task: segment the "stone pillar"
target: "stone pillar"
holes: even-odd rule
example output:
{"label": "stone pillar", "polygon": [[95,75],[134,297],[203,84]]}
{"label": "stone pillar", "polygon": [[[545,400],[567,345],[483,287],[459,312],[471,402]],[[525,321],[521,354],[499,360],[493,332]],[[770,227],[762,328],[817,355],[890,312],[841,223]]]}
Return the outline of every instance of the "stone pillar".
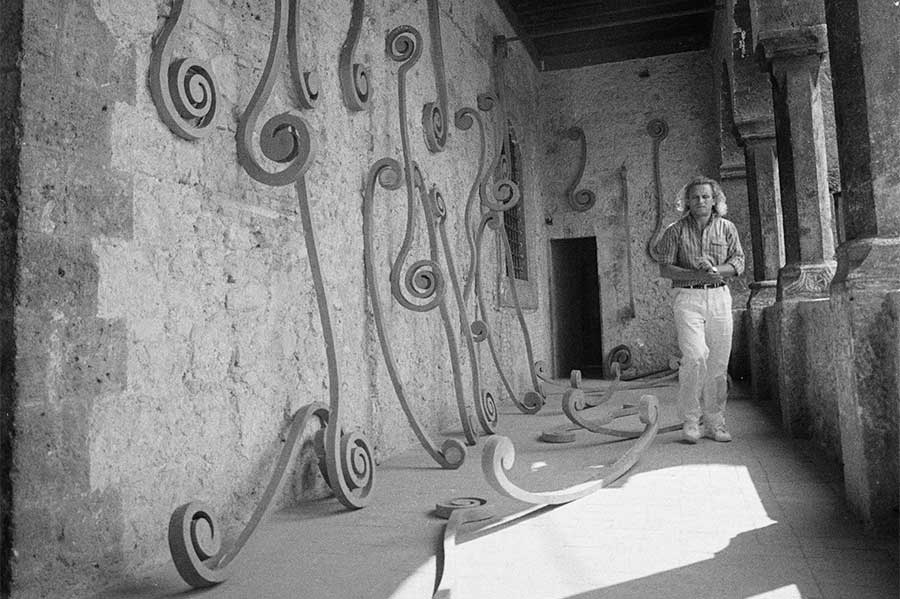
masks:
{"label": "stone pillar", "polygon": [[769,359],[766,309],[774,304],[776,297],[776,283],[779,270],[784,264],[784,237],[782,223],[780,189],[774,125],[771,119],[760,119],[736,124],[744,150],[747,175],[748,201],[754,271],[754,281],[750,285],[751,292],[747,304],[748,335],[750,352],[751,384],[754,397],[763,400],[776,399],[778,387],[774,384],[775,370]]}
{"label": "stone pillar", "polygon": [[837,249],[838,268],[831,291],[832,310],[838,317],[841,340],[835,361],[839,375],[838,401],[847,500],[871,528],[896,534],[898,495],[898,409],[900,402],[900,380],[897,369],[900,351],[900,317],[897,299],[900,295],[900,89],[900,16],[894,4],[857,0],[826,0],[826,15],[830,36],[839,157],[841,167],[844,229],[847,241]]}
{"label": "stone pillar", "polygon": [[822,60],[827,51],[826,25],[819,24],[787,29],[769,30],[761,33],[758,42],[771,77],[782,210],[786,264],[778,273],[776,317],[777,321],[775,357],[779,364],[778,391],[783,423],[788,432],[797,437],[809,437],[810,425],[805,395],[805,376],[806,366],[803,340],[798,334],[800,327],[797,303],[826,297],[835,271],[831,200],[828,183],[827,155],[824,118],[819,81]]}

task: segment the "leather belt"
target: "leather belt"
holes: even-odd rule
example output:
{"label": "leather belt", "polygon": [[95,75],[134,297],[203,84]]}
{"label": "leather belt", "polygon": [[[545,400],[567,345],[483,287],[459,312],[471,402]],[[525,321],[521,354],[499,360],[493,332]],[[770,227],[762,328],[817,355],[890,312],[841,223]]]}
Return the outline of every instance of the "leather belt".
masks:
{"label": "leather belt", "polygon": [[726,285],[725,281],[720,283],[710,284],[704,284],[688,285],[680,288],[695,289],[712,289],[722,287]]}

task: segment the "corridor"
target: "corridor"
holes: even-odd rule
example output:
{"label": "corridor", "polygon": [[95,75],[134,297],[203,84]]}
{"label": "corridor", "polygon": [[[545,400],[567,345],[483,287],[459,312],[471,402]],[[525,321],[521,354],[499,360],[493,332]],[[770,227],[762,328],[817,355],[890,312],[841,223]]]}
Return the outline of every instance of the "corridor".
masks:
{"label": "corridor", "polygon": [[[356,512],[345,511],[333,498],[310,502],[271,515],[238,558],[229,580],[211,590],[191,591],[170,564],[153,576],[101,593],[96,599],[129,598],[200,597],[204,599],[303,598],[425,599],[434,593],[445,523],[432,513],[436,503],[464,495],[486,498],[496,518],[464,527],[443,568],[442,596],[469,599],[577,599],[600,598],[732,599],[767,598],[877,599],[898,597],[897,538],[866,536],[842,503],[840,470],[818,458],[816,448],[784,436],[772,410],[738,386],[732,388],[728,422],[736,440],[726,445],[704,439],[696,446],[682,444],[679,433],[660,434],[635,467],[611,487],[564,506],[539,509],[499,496],[481,475],[481,439],[459,471],[440,471],[417,446],[379,466],[372,505]],[[575,443],[554,445],[537,441],[542,431],[566,422],[556,395],[539,414],[527,417],[502,404],[501,432],[514,440],[518,456],[509,478],[528,490],[550,490],[576,484],[594,476],[632,443],[579,431]],[[674,386],[652,390],[661,401],[661,426],[674,423]],[[637,418],[616,421],[617,428],[638,430]]]}

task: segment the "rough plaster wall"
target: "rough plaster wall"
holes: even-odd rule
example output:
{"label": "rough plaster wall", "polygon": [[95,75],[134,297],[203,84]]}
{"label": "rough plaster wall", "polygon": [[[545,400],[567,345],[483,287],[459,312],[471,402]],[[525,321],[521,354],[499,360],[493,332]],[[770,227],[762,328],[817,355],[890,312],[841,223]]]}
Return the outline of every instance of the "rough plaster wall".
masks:
{"label": "rough plaster wall", "polygon": [[[292,412],[313,400],[329,400],[321,331],[293,191],[255,184],[235,161],[236,124],[259,80],[268,50],[273,8],[270,2],[195,2],[177,54],[209,59],[218,81],[220,112],[216,130],[205,140],[189,143],[174,136],[159,119],[147,88],[150,41],[169,5],[128,0],[27,1],[24,20],[22,186],[21,287],[16,316],[18,386],[16,461],[16,597],[42,596],[94,585],[169,559],[164,535],[171,510],[187,500],[206,500],[231,534],[250,515],[281,445],[279,436]],[[319,152],[306,178],[339,359],[344,428],[365,430],[379,460],[416,442],[395,399],[376,339],[363,279],[361,189],[369,164],[386,155],[401,159],[396,86],[397,66],[384,55],[384,35],[396,25],[414,24],[424,36],[423,54],[408,78],[410,135],[413,155],[448,200],[450,235],[457,247],[457,265],[464,264],[461,213],[477,166],[475,133],[452,130],[447,152],[433,157],[426,151],[419,126],[422,103],[436,99],[425,2],[388,1],[368,7],[355,59],[370,66],[375,95],[369,111],[351,114],[342,104],[336,69],[350,14],[350,3],[321,0],[303,5],[302,47],[323,81],[320,108],[304,113],[318,139]],[[443,330],[436,313],[419,317],[393,304],[386,314],[397,358],[420,419],[432,430],[458,426]],[[492,85],[489,64],[493,35],[511,32],[494,4],[443,2],[443,34],[451,114]],[[534,72],[521,53],[514,54],[510,112],[519,116],[533,203],[539,181],[535,166]],[[378,193],[376,254],[387,298],[387,267],[403,235],[406,201],[401,191]],[[307,454],[281,502],[328,492]],[[287,73],[282,73],[260,120],[293,106]],[[529,315],[538,348],[546,325],[538,312]],[[514,330],[507,311],[497,323],[502,341]],[[524,381],[526,364],[518,360],[514,375]],[[495,276],[496,256],[484,269],[489,280]],[[417,251],[424,253],[421,215]],[[541,210],[529,209],[532,224]]]}
{"label": "rough plaster wall", "polygon": [[[544,209],[553,216],[553,224],[547,228],[549,239],[597,235],[600,276],[604,353],[621,343],[629,344],[638,370],[665,368],[669,355],[678,355],[671,315],[670,281],[660,278],[657,267],[647,254],[646,247],[655,227],[656,212],[652,156],[653,143],[646,130],[649,120],[662,117],[669,125],[669,134],[660,146],[660,178],[665,209],[663,226],[675,221],[674,196],[686,179],[699,173],[716,176],[720,159],[719,122],[716,110],[717,93],[707,52],[696,52],[543,74],[540,79],[545,168]],[[597,193],[597,203],[590,211],[579,213],[567,211],[564,194],[577,173],[578,147],[561,133],[573,124],[583,127],[587,138],[588,154],[582,185]],[[628,175],[628,212],[631,240],[625,240],[621,204],[621,187],[617,170],[624,164]],[[633,289],[636,318],[628,318],[623,307],[628,305],[626,251],[631,251]]]}

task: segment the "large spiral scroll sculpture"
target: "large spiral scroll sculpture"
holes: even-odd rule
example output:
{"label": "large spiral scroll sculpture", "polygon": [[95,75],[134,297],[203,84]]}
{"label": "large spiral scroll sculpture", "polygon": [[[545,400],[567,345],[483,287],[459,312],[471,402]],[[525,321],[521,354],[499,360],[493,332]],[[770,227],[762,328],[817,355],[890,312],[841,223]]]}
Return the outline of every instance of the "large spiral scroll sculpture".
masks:
{"label": "large spiral scroll sculpture", "polygon": [[655,197],[657,205],[656,208],[656,225],[653,234],[648,243],[647,249],[649,256],[658,262],[659,256],[656,250],[656,247],[662,235],[663,229],[663,221],[664,207],[660,171],[660,162],[659,155],[661,142],[668,136],[668,126],[665,120],[661,119],[652,119],[647,126],[647,131],[653,142],[653,154],[652,158],[653,164]]}
{"label": "large spiral scroll sculpture", "polygon": [[576,126],[572,126],[566,132],[566,136],[573,141],[578,141],[580,149],[580,156],[578,164],[578,171],[572,183],[566,191],[566,196],[570,207],[575,211],[581,212],[586,211],[593,207],[596,202],[596,195],[592,190],[580,187],[584,173],[587,160],[587,141],[583,128]]}
{"label": "large spiral scroll sculpture", "polygon": [[[520,411],[531,414],[539,411],[545,402],[545,396],[537,374],[531,338],[518,295],[514,278],[510,271],[509,278],[509,291],[522,335],[533,388],[525,393],[519,401],[504,372],[490,334],[491,330],[481,282],[480,258],[483,238],[486,227],[497,232],[506,263],[512,265],[512,253],[505,227],[502,221],[502,213],[513,208],[520,200],[521,194],[517,184],[509,178],[509,165],[502,162],[507,118],[496,96],[490,93],[479,94],[477,101],[479,109],[486,112],[499,105],[494,144],[495,151],[491,166],[479,171],[482,177],[478,190],[482,208],[480,221],[476,228],[474,269],[470,274],[467,285],[474,286],[481,319],[476,324],[485,332],[480,336],[487,340],[495,366],[507,391]],[[494,173],[493,183],[489,182],[485,172]]]}
{"label": "large spiral scroll sculpture", "polygon": [[149,67],[149,85],[152,97],[160,117],[173,133],[187,140],[197,140],[206,136],[213,130],[218,107],[216,85],[212,69],[205,61],[193,58],[171,59],[174,52],[173,37],[182,29],[184,16],[189,13],[192,0],[173,0],[171,12],[154,44]]}
{"label": "large spiral scroll sculpture", "polygon": [[238,127],[237,143],[240,162],[251,177],[267,185],[295,185],[307,254],[316,295],[328,370],[330,402],[328,407],[316,402],[298,410],[293,419],[286,443],[269,483],[249,522],[234,544],[224,550],[214,517],[208,508],[193,502],[181,506],[171,515],[169,530],[170,550],[177,569],[186,582],[195,587],[211,586],[225,580],[230,565],[266,514],[283,483],[289,465],[296,455],[301,433],[312,418],[317,419],[326,432],[317,434],[316,447],[325,478],[339,501],[348,508],[354,509],[366,506],[374,483],[374,462],[369,444],[363,435],[355,432],[347,433],[341,427],[340,385],[333,332],[327,306],[327,299],[316,247],[304,176],[312,161],[315,150],[314,139],[305,120],[296,113],[286,112],[274,116],[264,124],[259,135],[260,152],[278,167],[273,171],[258,160],[250,144],[262,106],[268,100],[274,80],[282,66],[283,42],[286,38],[287,6],[282,0],[277,0],[269,54],[262,78]]}
{"label": "large spiral scroll sculpture", "polygon": [[586,496],[612,483],[632,468],[641,455],[652,442],[658,431],[659,410],[657,397],[651,395],[645,395],[641,397],[638,408],[630,413],[637,413],[645,426],[637,441],[621,456],[612,464],[601,468],[598,476],[576,485],[552,491],[531,491],[523,488],[509,479],[507,472],[512,469],[515,461],[515,447],[510,439],[500,435],[491,436],[486,443],[482,456],[482,470],[489,483],[501,494],[528,503],[538,505],[554,505],[566,503]]}
{"label": "large spiral scroll sculpture", "polygon": [[[499,356],[490,328],[488,313],[481,283],[481,250],[485,227],[490,226],[495,229],[499,221],[495,211],[489,210],[477,223],[472,221],[479,212],[477,202],[479,194],[485,195],[487,165],[485,160],[486,154],[486,138],[484,122],[480,113],[472,108],[465,107],[457,111],[454,121],[457,128],[461,130],[468,130],[477,123],[479,132],[480,148],[477,174],[469,193],[464,216],[465,232],[469,250],[469,262],[463,300],[467,303],[474,289],[478,311],[482,316],[471,323],[470,328],[476,342],[487,342],[492,359],[502,383],[515,406],[523,413],[536,413],[544,403],[542,397],[534,391],[527,391],[522,399],[518,397],[500,363]],[[509,201],[518,201],[517,189],[511,181],[503,183],[508,187],[495,187],[487,193],[500,194]],[[493,201],[496,206],[504,207],[495,197]],[[508,196],[502,195],[507,188],[511,190]]]}

